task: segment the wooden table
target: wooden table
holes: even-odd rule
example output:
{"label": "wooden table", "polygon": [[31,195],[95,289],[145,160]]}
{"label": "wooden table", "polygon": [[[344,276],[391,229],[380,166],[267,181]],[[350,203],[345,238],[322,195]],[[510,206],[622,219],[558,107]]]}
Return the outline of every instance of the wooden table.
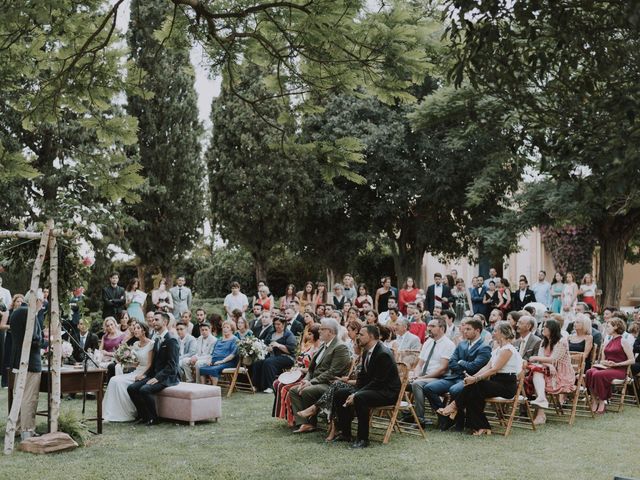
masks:
{"label": "wooden table", "polygon": [[[106,373],[106,369],[89,368],[86,373],[86,378],[82,368],[64,367],[60,371],[61,397],[67,394],[79,394],[83,393],[83,388],[88,393],[95,393],[97,402],[97,414],[96,418],[90,418],[86,420],[97,422],[97,433],[102,434],[102,411],[104,378]],[[50,373],[43,369],[41,378],[40,393],[49,393],[49,379]],[[10,371],[8,385],[8,407],[10,412],[13,399],[13,387],[15,374]],[[39,415],[46,415],[48,419],[48,431],[50,431],[50,406],[46,411],[38,412]]]}

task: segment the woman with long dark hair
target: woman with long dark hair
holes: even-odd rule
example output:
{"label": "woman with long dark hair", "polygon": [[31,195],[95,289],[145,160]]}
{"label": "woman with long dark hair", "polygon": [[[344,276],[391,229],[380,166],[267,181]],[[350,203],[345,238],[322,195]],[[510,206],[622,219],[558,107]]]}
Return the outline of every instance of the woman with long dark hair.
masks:
{"label": "woman with long dark hair", "polygon": [[549,403],[545,394],[571,393],[575,388],[575,373],[571,363],[571,358],[567,342],[563,339],[560,323],[554,320],[547,320],[543,329],[543,339],[537,356],[530,357],[528,368],[530,374],[528,378],[528,393],[535,392],[536,398],[531,404],[538,407],[534,423],[539,424],[545,423],[546,419],[543,409],[549,408]]}

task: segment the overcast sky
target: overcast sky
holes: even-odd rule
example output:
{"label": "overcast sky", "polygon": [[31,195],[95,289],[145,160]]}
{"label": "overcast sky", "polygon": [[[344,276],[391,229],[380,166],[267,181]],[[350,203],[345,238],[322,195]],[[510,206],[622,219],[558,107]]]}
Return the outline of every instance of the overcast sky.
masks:
{"label": "overcast sky", "polygon": [[[195,88],[198,96],[198,101],[199,117],[204,124],[206,128],[210,128],[211,124],[209,119],[211,108],[212,99],[219,94],[221,81],[220,77],[213,79],[209,78],[209,74],[208,70],[205,66],[206,62],[206,56],[200,45],[195,45],[191,52],[191,60],[194,66],[196,74]],[[124,32],[128,29],[128,25],[130,13],[130,2],[128,0],[119,8],[117,22],[118,28]]]}

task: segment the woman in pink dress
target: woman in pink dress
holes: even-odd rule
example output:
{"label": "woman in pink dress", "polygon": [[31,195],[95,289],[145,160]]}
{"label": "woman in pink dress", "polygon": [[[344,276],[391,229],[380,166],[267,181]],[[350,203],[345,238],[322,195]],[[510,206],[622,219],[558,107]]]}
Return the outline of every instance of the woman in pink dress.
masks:
{"label": "woman in pink dress", "polygon": [[528,368],[532,375],[532,383],[537,398],[530,403],[538,408],[534,423],[539,424],[545,423],[546,419],[543,409],[548,408],[549,404],[546,393],[557,394],[568,393],[575,390],[575,372],[571,363],[571,358],[567,342],[562,336],[560,323],[555,320],[547,320],[543,330],[543,339],[537,356],[531,356]]}
{"label": "woman in pink dress", "polygon": [[591,410],[602,415],[605,411],[606,405],[605,401],[611,397],[611,385],[614,380],[626,379],[627,367],[635,362],[631,344],[622,341],[622,335],[626,330],[626,326],[624,321],[616,317],[612,317],[606,324],[606,332],[611,338],[604,348],[602,360],[586,372],[586,384],[592,397]]}

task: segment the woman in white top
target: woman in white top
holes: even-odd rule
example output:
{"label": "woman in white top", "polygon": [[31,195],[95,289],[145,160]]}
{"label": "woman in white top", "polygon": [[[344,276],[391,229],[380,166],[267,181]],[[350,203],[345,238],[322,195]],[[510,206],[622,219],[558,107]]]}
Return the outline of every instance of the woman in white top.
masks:
{"label": "woman in white top", "polygon": [[136,417],[137,411],[127,391],[127,387],[140,379],[150,366],[152,359],[152,354],[154,343],[148,337],[148,328],[146,324],[140,323],[134,323],[134,334],[137,339],[132,348],[138,361],[138,365],[134,371],[130,373],[122,375],[116,375],[110,379],[103,401],[103,410],[104,420],[111,422],[124,422],[133,421]]}
{"label": "woman in white top", "polygon": [[582,282],[578,291],[578,295],[582,295],[583,297],[582,301],[590,306],[592,312],[597,312],[597,304],[596,300],[597,288],[597,284],[593,280],[591,274],[588,273],[583,276]]}
{"label": "woman in white top", "polygon": [[464,388],[458,397],[446,407],[437,411],[439,415],[448,416],[454,420],[459,410],[464,412],[466,425],[473,430],[473,435],[491,435],[491,427],[484,413],[486,398],[496,397],[511,398],[516,394],[518,380],[517,375],[522,371],[522,358],[511,342],[515,337],[515,333],[509,322],[501,321],[495,325],[493,334],[494,344],[498,346],[493,351],[489,363],[473,376],[466,375],[464,382]]}
{"label": "woman in white top", "polygon": [[565,319],[568,317],[573,317],[574,308],[577,302],[578,292],[579,290],[574,277],[573,273],[569,272],[566,274],[566,278],[561,297],[562,301],[562,314]]}

